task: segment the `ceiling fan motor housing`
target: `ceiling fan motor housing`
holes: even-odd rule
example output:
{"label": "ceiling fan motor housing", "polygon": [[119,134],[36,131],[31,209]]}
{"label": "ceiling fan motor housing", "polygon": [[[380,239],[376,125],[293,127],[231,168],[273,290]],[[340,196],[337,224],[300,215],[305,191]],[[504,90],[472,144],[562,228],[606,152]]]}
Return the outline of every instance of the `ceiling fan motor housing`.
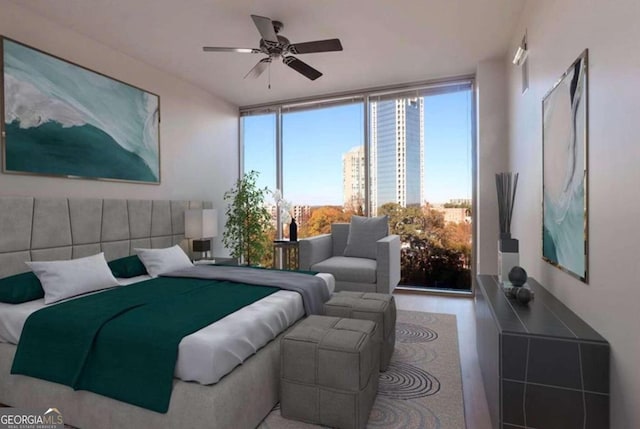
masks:
{"label": "ceiling fan motor housing", "polygon": [[268,55],[273,56],[279,56],[287,53],[290,42],[286,37],[277,34],[278,43],[277,43],[262,39],[261,38],[259,44],[261,51]]}
{"label": "ceiling fan motor housing", "polygon": [[274,29],[275,33],[277,34],[284,28],[284,24],[280,21],[274,20],[272,20],[272,22]]}

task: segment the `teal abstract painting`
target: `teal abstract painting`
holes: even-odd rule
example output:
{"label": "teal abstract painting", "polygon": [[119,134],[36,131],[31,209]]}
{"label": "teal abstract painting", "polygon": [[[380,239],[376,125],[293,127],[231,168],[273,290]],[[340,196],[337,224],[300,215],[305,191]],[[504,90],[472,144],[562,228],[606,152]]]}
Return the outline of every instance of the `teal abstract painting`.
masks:
{"label": "teal abstract painting", "polygon": [[3,131],[4,141],[3,172],[154,183],[160,183],[159,122],[159,96],[47,54],[6,38],[2,38],[3,59],[4,111]]}
{"label": "teal abstract painting", "polygon": [[586,282],[588,278],[587,167],[587,50],[574,63],[543,100],[543,222],[542,241],[543,259]]}

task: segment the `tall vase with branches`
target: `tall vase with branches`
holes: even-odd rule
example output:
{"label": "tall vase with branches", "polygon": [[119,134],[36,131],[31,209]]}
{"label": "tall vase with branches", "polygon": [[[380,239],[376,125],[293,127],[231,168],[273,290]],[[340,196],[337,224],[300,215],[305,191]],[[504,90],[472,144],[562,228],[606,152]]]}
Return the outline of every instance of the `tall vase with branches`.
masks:
{"label": "tall vase with branches", "polygon": [[514,206],[519,174],[517,173],[513,174],[510,172],[504,172],[495,174],[498,203],[499,225],[501,239],[511,239],[511,222],[513,215],[513,210]]}
{"label": "tall vase with branches", "polygon": [[518,182],[519,173],[504,172],[496,174],[496,185],[498,201],[498,207],[500,236],[498,242],[498,277],[500,282],[504,282],[508,280],[508,275],[512,268],[519,265],[519,244],[518,240],[511,237],[511,224]]}
{"label": "tall vase with branches", "polygon": [[267,238],[267,231],[270,225],[271,216],[265,205],[265,196],[268,191],[267,188],[259,188],[257,184],[258,172],[252,170],[244,175],[237,181],[235,186],[224,194],[224,200],[228,202],[226,213],[227,219],[223,236],[223,244],[230,250],[231,256],[240,260],[249,265],[257,263],[264,257],[269,250],[269,244]]}

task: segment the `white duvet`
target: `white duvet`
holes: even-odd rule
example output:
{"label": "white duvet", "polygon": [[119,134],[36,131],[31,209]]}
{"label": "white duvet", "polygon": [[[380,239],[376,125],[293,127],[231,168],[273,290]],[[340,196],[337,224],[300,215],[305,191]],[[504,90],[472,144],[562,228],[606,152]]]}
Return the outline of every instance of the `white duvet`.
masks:
{"label": "white duvet", "polygon": [[[303,316],[304,310],[301,296],[296,292],[281,290],[273,294],[245,307],[194,333],[183,338],[180,342],[174,377],[186,381],[195,381],[202,384],[214,384]],[[45,306],[43,298],[21,304],[12,304],[0,303],[0,341],[17,345],[24,324],[29,315]],[[330,293],[334,291],[335,283],[333,276],[329,274],[318,274],[325,282]],[[149,279],[149,275],[128,279],[119,279],[121,286]]]}

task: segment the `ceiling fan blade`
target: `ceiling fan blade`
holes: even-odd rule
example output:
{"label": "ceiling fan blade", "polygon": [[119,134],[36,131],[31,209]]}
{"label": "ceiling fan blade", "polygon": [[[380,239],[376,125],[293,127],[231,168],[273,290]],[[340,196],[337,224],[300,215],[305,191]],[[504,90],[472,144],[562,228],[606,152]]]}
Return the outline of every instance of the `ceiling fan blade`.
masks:
{"label": "ceiling fan blade", "polygon": [[269,41],[273,42],[278,43],[277,36],[273,24],[272,20],[269,18],[255,15],[251,15],[251,19],[252,18],[261,36],[265,41]]}
{"label": "ceiling fan blade", "polygon": [[283,58],[283,62],[288,66],[297,71],[306,77],[311,80],[315,80],[323,75],[322,73],[305,63],[297,58],[292,56],[288,56]]}
{"label": "ceiling fan blade", "polygon": [[299,43],[289,45],[289,49],[292,54],[303,54],[321,52],[342,51],[343,48],[339,39],[326,39],[328,40],[323,40]]}
{"label": "ceiling fan blade", "polygon": [[245,53],[261,53],[262,51],[256,48],[246,48],[224,47],[212,47],[206,46],[201,49],[206,52],[222,52]]}
{"label": "ceiling fan blade", "polygon": [[271,61],[271,60],[270,56],[261,60],[245,75],[244,79],[249,78],[258,78],[266,69]]}

